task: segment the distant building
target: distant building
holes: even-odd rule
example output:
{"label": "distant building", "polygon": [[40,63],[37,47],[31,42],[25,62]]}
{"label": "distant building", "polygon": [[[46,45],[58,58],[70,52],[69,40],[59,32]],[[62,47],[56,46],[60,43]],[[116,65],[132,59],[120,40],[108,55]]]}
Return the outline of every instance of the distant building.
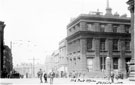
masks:
{"label": "distant building", "polygon": [[46,56],[45,63],[45,71],[50,72],[51,70],[52,68],[53,70],[53,61],[51,60],[53,60],[51,56]]}
{"label": "distant building", "polygon": [[106,68],[106,57],[110,57],[111,59],[111,70],[118,71],[126,75],[126,69],[125,64],[131,60],[131,42],[130,19],[132,18],[129,18],[124,15],[125,16],[121,16],[117,13],[116,13],[113,15],[111,11],[112,9],[107,4],[106,13],[104,16],[101,12],[97,11],[98,12],[92,12],[89,14],[82,14],[72,21],[67,25],[67,39],[66,37],[67,43],[67,49],[68,65],[68,69],[69,73],[75,72],[80,73],[86,73],[90,74],[94,76],[98,76],[98,74],[103,73]]}
{"label": "distant building", "polygon": [[59,67],[59,50],[56,50],[52,53],[51,58],[52,56],[51,62],[52,60],[51,64],[52,62],[52,70],[57,71],[57,70]]}
{"label": "distant building", "polygon": [[59,70],[62,71],[67,72],[68,70],[67,71],[68,66],[68,62],[67,51],[67,43],[66,39],[64,39],[60,41],[59,44]]}
{"label": "distant building", "polygon": [[18,63],[15,67],[14,65],[14,70],[21,74],[22,76],[23,74],[25,78],[26,74],[28,74],[28,77],[33,77],[33,66],[30,62],[29,64],[27,63],[22,63],[19,65]]}
{"label": "distant building", "polygon": [[1,75],[3,70],[3,48],[4,50],[3,44],[4,40],[3,42],[4,38],[4,29],[5,25],[4,22],[0,21],[0,77],[1,79]]}
{"label": "distant building", "polygon": [[43,64],[37,64],[33,65],[32,63],[21,63],[19,66],[19,64],[15,66],[14,65],[14,70],[21,74],[22,75],[26,78],[38,77],[37,72],[38,74],[39,69],[42,69],[42,71],[45,71],[45,65]]}
{"label": "distant building", "polygon": [[57,71],[57,70],[59,67],[59,50],[55,50],[50,56],[46,56],[45,62],[45,66],[46,72],[51,72],[53,69],[53,71]]}

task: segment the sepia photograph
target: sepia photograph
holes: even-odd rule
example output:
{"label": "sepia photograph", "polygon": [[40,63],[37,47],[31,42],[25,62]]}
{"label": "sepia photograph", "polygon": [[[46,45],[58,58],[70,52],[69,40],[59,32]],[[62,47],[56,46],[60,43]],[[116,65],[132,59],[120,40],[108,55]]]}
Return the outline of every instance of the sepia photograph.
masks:
{"label": "sepia photograph", "polygon": [[134,14],[134,0],[0,0],[0,85],[125,85],[135,85],[135,72],[134,39],[134,25],[135,27],[134,19],[135,21]]}

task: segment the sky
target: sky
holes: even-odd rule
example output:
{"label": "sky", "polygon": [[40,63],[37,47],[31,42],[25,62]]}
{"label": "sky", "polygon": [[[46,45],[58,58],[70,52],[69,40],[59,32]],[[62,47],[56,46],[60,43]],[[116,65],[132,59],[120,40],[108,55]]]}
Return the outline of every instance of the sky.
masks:
{"label": "sky", "polygon": [[[66,31],[66,27],[69,23],[72,17],[73,18],[74,18],[83,13],[83,14],[87,14],[91,11],[97,11],[98,8],[101,12],[105,13],[105,11],[107,4],[107,0],[0,0],[0,21],[4,21],[6,25],[5,29],[4,30],[4,43],[10,46],[10,42],[12,42],[12,46],[13,62],[14,65],[19,64],[23,62],[31,63],[33,57],[37,59],[36,62],[39,63],[44,63],[45,58],[47,55],[51,55],[53,51],[58,49],[59,42],[66,37],[67,33]],[[109,5],[112,9],[112,13],[118,12],[120,15],[125,14],[127,14],[130,18],[130,13],[128,10],[128,5],[125,3],[129,0],[109,0]]]}

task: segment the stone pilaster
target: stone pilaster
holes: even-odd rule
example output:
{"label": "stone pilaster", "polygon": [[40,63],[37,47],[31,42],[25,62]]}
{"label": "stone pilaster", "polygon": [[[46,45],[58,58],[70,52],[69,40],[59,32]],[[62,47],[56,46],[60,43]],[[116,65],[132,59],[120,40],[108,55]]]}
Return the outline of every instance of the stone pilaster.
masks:
{"label": "stone pilaster", "polygon": [[104,74],[106,74],[108,79],[110,79],[111,73],[111,58],[110,57],[106,57],[106,73]]}
{"label": "stone pilaster", "polygon": [[73,58],[71,57],[73,57],[71,53],[70,58],[70,69],[71,73],[73,69]]}
{"label": "stone pilaster", "polygon": [[106,42],[107,46],[106,44],[107,47],[106,47],[108,51],[108,55],[106,56],[111,57],[112,57],[112,48],[113,40],[111,39],[107,39]]}
{"label": "stone pilaster", "polygon": [[135,57],[134,52],[135,54],[134,45],[134,38],[135,34],[134,36],[135,31],[134,26],[135,26],[134,21],[135,17],[134,19],[134,11],[131,11],[131,43],[132,47],[131,45],[132,55],[132,59],[135,64]]}
{"label": "stone pilaster", "polygon": [[126,69],[125,64],[126,66],[125,59],[125,40],[124,39],[120,39],[119,42],[120,43],[119,46],[120,53],[120,57],[118,61],[118,71],[124,74],[125,77],[126,75]]}
{"label": "stone pilaster", "polygon": [[99,71],[100,69],[100,48],[99,50],[100,44],[100,39],[98,38],[94,38],[95,47],[94,45],[95,49],[95,55],[93,67],[94,71]]}
{"label": "stone pilaster", "polygon": [[92,39],[92,50],[96,51],[95,50],[96,48],[95,45],[96,47],[95,40],[95,39]]}
{"label": "stone pilaster", "polygon": [[80,53],[81,51],[81,66],[83,73],[85,71],[86,73],[87,69],[87,64],[86,60],[87,62],[86,57],[86,39],[80,39],[81,49]]}
{"label": "stone pilaster", "polygon": [[132,56],[131,63],[134,63],[135,61],[134,56],[135,58],[134,54],[135,50],[134,49],[134,31],[135,33],[134,26],[134,0],[128,0],[127,3],[129,6],[128,8],[131,14],[131,44]]}
{"label": "stone pilaster", "polygon": [[105,50],[109,51],[108,50],[108,39],[106,39],[105,42]]}
{"label": "stone pilaster", "polygon": [[79,31],[80,29],[80,28],[77,24],[75,27],[76,31]]}
{"label": "stone pilaster", "polygon": [[113,64],[112,55],[113,51],[112,53],[112,48],[113,40],[111,39],[106,39],[106,48],[108,52],[107,55],[108,58],[109,56],[111,66],[111,70],[113,70]]}
{"label": "stone pilaster", "polygon": [[[128,0],[127,4],[129,5],[128,9],[130,10],[131,16],[131,48],[132,54],[132,58],[130,62],[130,67],[128,68],[132,69],[135,69],[135,61],[134,56],[135,58],[134,54],[135,50],[134,49],[134,31],[135,33],[134,26],[134,0]],[[133,72],[130,72],[129,76],[130,76],[129,80],[135,81],[135,73],[134,75],[135,71],[131,71]]]}

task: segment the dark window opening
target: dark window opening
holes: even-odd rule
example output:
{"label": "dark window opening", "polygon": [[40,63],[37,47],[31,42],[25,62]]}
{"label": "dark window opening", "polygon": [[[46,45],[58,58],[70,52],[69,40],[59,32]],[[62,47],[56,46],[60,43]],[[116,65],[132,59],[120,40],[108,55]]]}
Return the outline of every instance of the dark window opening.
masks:
{"label": "dark window opening", "polygon": [[113,69],[118,69],[118,58],[113,58]]}
{"label": "dark window opening", "polygon": [[125,26],[125,33],[129,33],[130,26],[126,25]]}
{"label": "dark window opening", "polygon": [[105,63],[106,61],[106,57],[105,56],[101,56],[100,59],[100,69],[103,70],[104,69],[105,71],[106,67]]}
{"label": "dark window opening", "polygon": [[118,51],[118,41],[119,40],[115,39],[113,41],[113,49],[114,51]]}
{"label": "dark window opening", "polygon": [[115,34],[117,31],[118,25],[113,25],[112,28],[112,30]]}
{"label": "dark window opening", "polygon": [[100,25],[100,32],[105,32],[105,25],[101,24],[103,25]]}
{"label": "dark window opening", "polygon": [[103,51],[105,50],[105,39],[100,39],[100,50]]}
{"label": "dark window opening", "polygon": [[88,38],[87,41],[87,50],[88,52],[92,50],[92,38]]}
{"label": "dark window opening", "polygon": [[129,52],[130,48],[130,41],[125,41],[125,50],[128,50]]}

